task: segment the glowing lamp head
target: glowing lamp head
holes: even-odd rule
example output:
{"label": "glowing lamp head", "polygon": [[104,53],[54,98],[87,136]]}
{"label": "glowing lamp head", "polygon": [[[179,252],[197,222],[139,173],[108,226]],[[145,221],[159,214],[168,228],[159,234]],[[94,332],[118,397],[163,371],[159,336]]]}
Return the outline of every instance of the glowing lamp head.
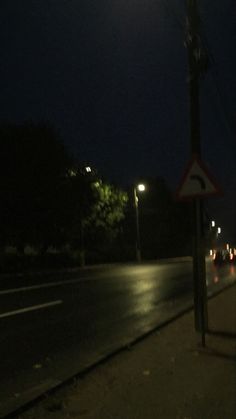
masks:
{"label": "glowing lamp head", "polygon": [[145,191],[145,185],[144,184],[140,184],[138,185],[137,186],[137,190],[141,192]]}

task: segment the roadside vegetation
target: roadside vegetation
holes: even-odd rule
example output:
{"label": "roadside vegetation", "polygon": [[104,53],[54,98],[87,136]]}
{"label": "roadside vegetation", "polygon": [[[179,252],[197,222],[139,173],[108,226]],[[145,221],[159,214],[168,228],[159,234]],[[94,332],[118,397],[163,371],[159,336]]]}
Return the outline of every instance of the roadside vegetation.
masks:
{"label": "roadside vegetation", "polygon": [[[0,129],[0,272],[81,266],[88,264],[135,260],[135,216],[132,186],[127,186],[126,190],[102,178],[95,168],[77,161],[69,154],[56,130],[49,123],[37,123],[28,122],[20,125],[1,124]],[[140,228],[143,257],[149,259],[163,257],[186,255],[191,253],[191,218],[189,205],[176,203],[171,192],[163,179],[144,179],[148,186],[148,192],[143,194],[140,209]]]}

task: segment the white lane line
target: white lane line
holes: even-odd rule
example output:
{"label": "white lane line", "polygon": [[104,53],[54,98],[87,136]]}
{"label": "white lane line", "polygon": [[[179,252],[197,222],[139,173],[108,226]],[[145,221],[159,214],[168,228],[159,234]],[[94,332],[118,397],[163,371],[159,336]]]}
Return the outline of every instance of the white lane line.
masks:
{"label": "white lane line", "polygon": [[52,282],[41,284],[40,285],[26,286],[17,288],[13,288],[5,290],[0,291],[0,295],[12,294],[12,293],[28,291],[45,288],[58,286],[63,285],[65,285],[84,281],[81,279],[71,279],[73,280],[68,280]]}
{"label": "white lane line", "polygon": [[21,309],[16,310],[0,314],[0,318],[3,318],[12,316],[32,311],[49,307],[61,304],[64,302],[61,300],[57,300],[55,301],[54,301],[38,305],[28,307]]}

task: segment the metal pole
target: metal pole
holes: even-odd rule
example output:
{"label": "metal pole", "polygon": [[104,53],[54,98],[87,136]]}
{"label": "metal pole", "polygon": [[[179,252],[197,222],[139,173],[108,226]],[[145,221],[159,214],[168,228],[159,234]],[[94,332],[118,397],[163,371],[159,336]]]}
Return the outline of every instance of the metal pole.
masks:
{"label": "metal pole", "polygon": [[[188,58],[189,74],[188,81],[189,85],[190,111],[190,127],[191,149],[193,155],[201,156],[200,125],[199,81],[200,67],[200,51],[198,27],[199,21],[197,9],[197,0],[187,0],[187,36],[186,43],[188,51]],[[205,331],[208,327],[206,288],[205,267],[205,252],[204,233],[203,210],[203,203],[200,198],[196,198],[193,203],[194,219],[194,231],[193,260],[194,303],[195,330],[202,332],[202,341],[205,347]]]}
{"label": "metal pole", "polygon": [[84,226],[83,219],[81,219],[80,224],[80,261],[81,267],[84,267],[85,265],[85,255],[84,238]]}
{"label": "metal pole", "polygon": [[199,58],[200,48],[199,43],[198,24],[199,24],[197,8],[197,4],[196,0],[187,0],[187,35],[186,42],[188,54],[188,63],[189,71],[188,80],[189,90],[190,104],[190,134],[192,154],[197,154],[200,158],[201,152],[200,129],[200,115],[199,92]]}
{"label": "metal pole", "polygon": [[135,208],[136,224],[136,258],[138,262],[141,262],[141,253],[140,236],[139,220],[139,216],[138,199],[137,194],[136,187],[134,187],[134,204]]}
{"label": "metal pole", "polygon": [[200,199],[196,199],[194,203],[195,215],[195,226],[194,243],[193,266],[194,292],[194,301],[195,323],[195,329],[202,333],[202,343],[205,347],[205,333],[208,327],[207,299],[206,282],[205,252],[203,213],[202,203]]}

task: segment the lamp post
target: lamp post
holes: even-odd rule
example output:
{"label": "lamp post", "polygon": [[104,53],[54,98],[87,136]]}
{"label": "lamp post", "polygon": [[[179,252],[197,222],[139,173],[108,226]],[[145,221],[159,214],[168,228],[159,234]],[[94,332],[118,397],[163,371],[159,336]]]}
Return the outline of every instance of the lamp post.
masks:
{"label": "lamp post", "polygon": [[[85,221],[83,215],[83,211],[82,211],[80,219],[80,266],[83,267],[85,266]],[[81,173],[85,176],[89,176],[88,179],[90,178],[90,177],[93,173],[91,166],[87,165],[83,167],[82,168]]]}
{"label": "lamp post", "polygon": [[138,191],[141,192],[145,191],[145,185],[143,184],[139,184],[134,187],[134,201],[136,220],[136,258],[138,262],[141,262],[141,245],[140,236],[139,217],[139,205],[138,201],[139,199],[137,193]]}

